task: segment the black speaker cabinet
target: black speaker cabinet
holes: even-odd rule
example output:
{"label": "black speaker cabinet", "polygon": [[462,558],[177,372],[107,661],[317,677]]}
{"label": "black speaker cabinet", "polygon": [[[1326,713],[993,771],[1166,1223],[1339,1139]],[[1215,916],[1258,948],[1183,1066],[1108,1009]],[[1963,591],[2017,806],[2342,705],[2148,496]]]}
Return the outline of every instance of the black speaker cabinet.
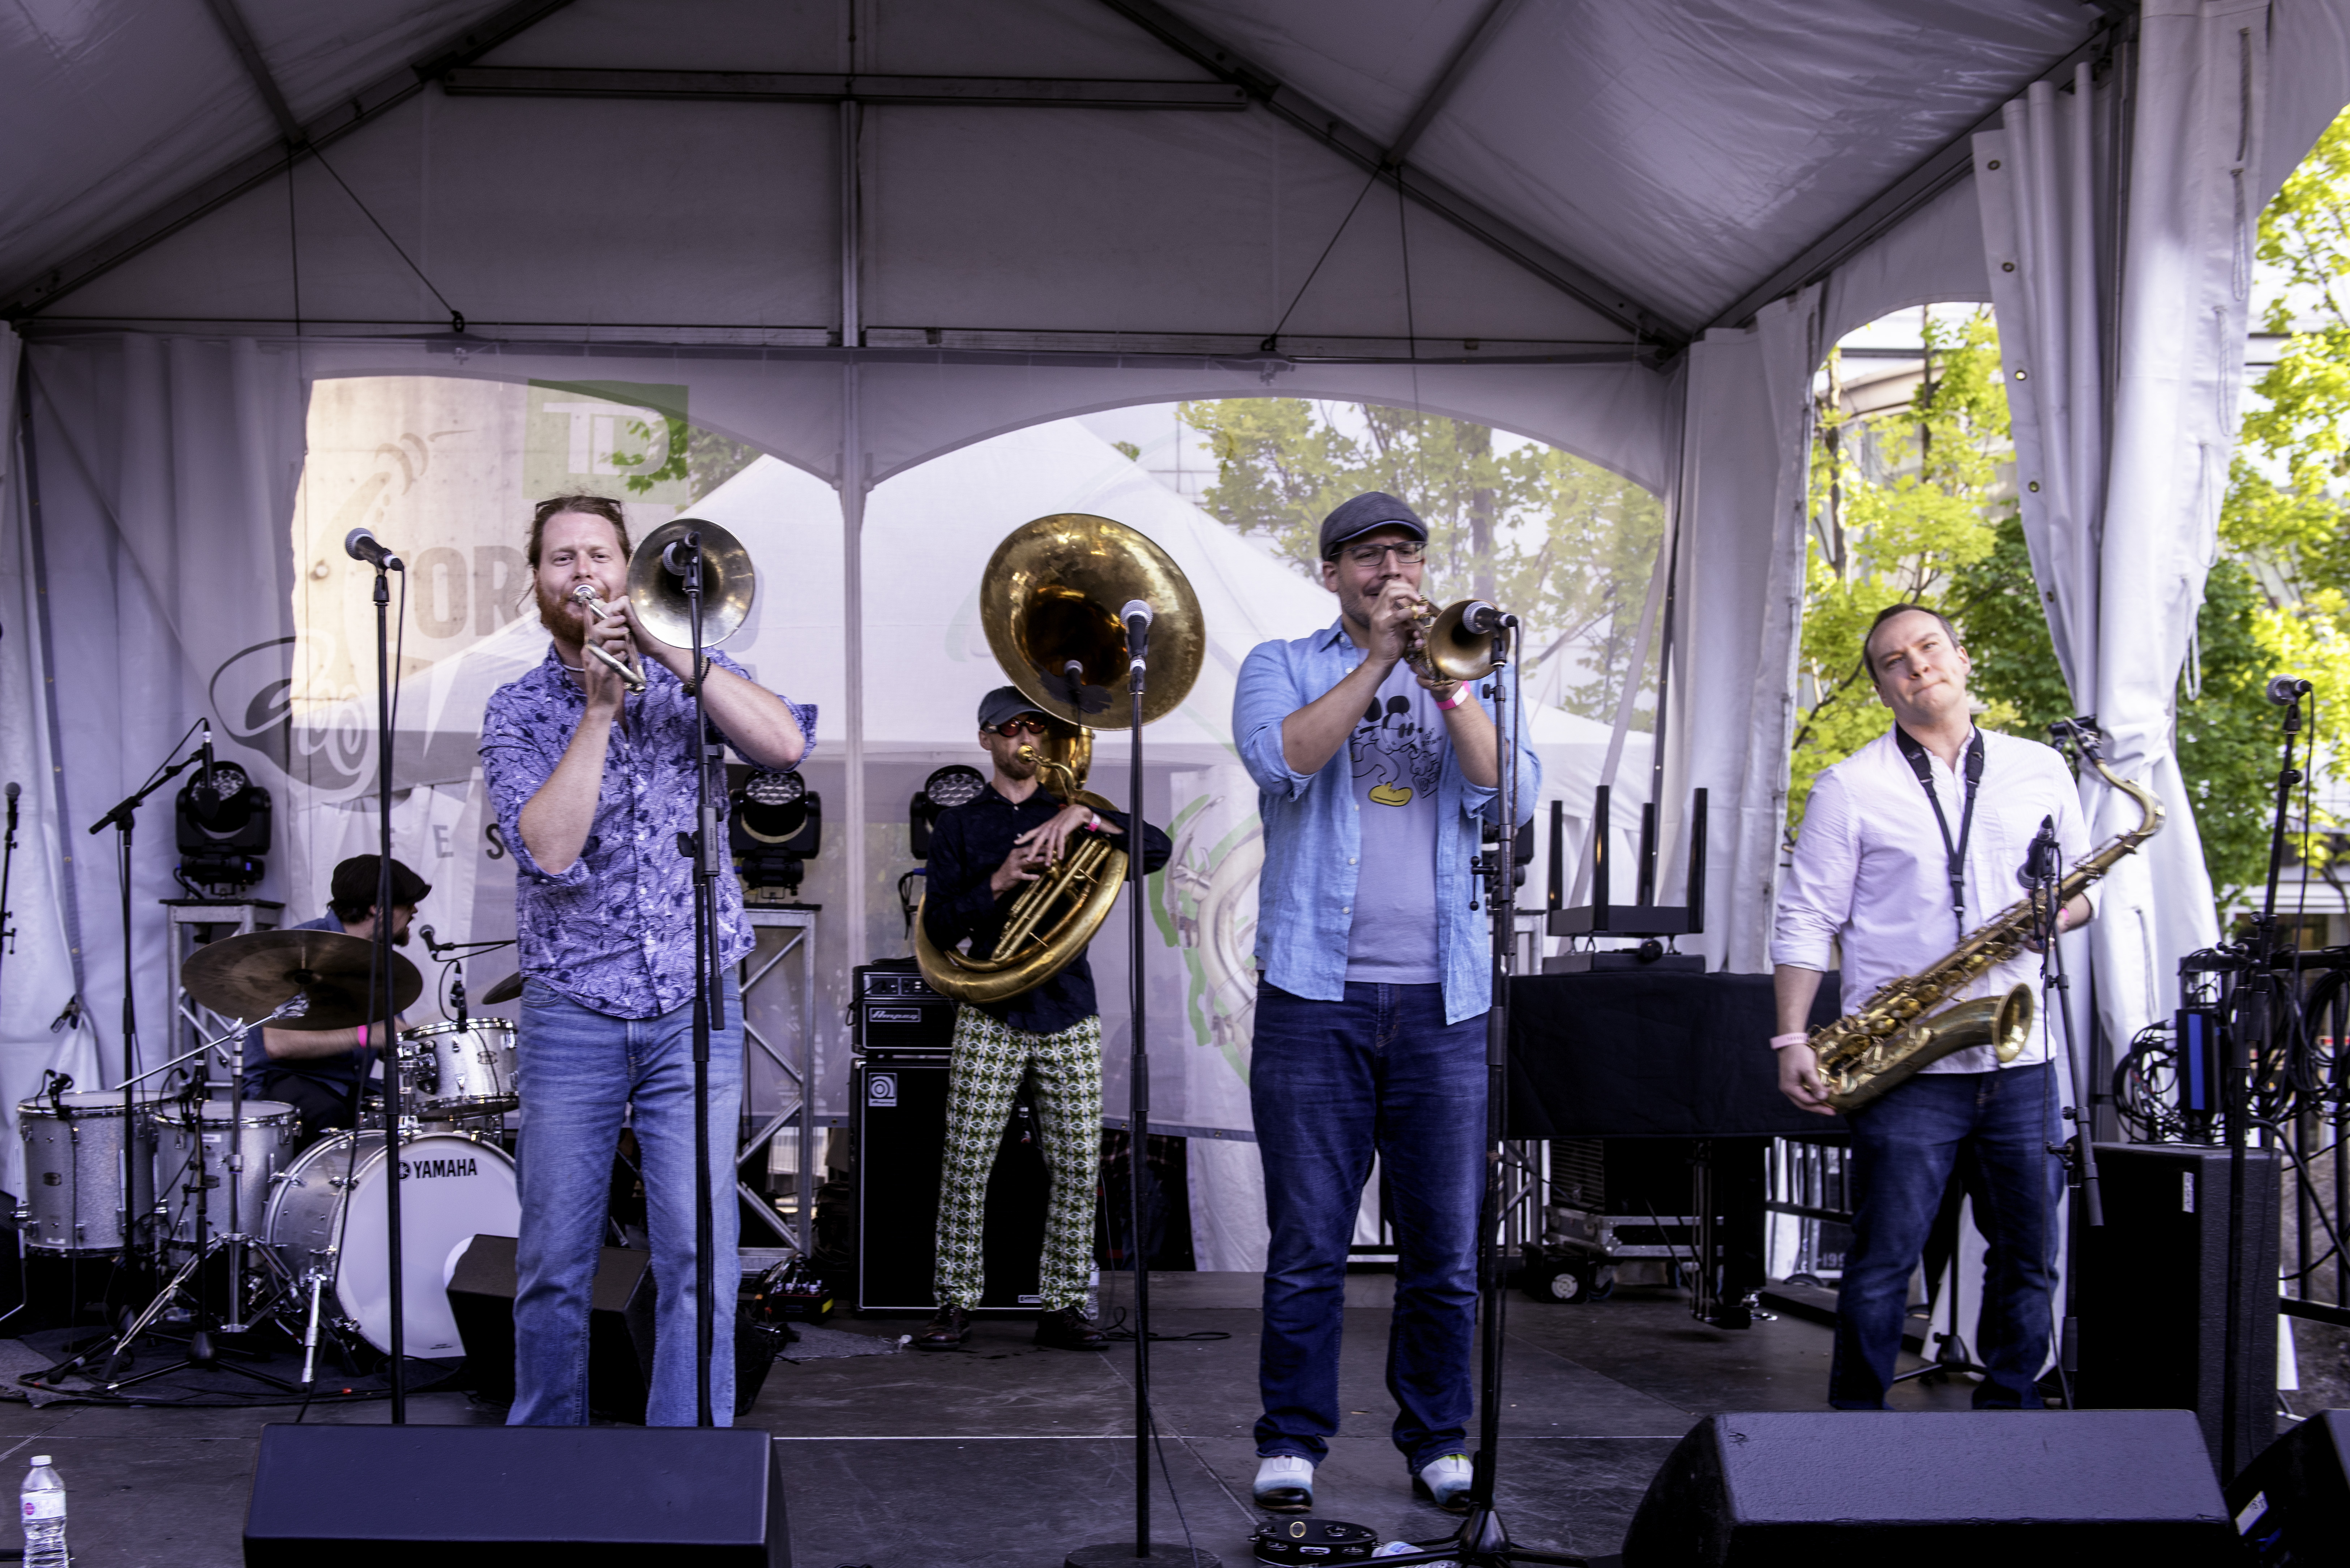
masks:
{"label": "black speaker cabinet", "polygon": [[2088,1409],[2182,1408],[2195,1411],[2215,1461],[2230,1455],[2238,1469],[2268,1447],[2275,1434],[2280,1210],[2278,1154],[2268,1150],[2246,1150],[2241,1271],[2238,1295],[2241,1332],[2232,1447],[2222,1428],[2230,1166],[2228,1150],[2208,1145],[2099,1145],[2097,1150],[2106,1225],[2084,1231],[2079,1293],[2079,1402]]}
{"label": "black speaker cabinet", "polygon": [[1882,1563],[1908,1568],[2073,1568],[2090,1560],[2153,1568],[2223,1563],[2234,1547],[2233,1530],[2193,1416],[2180,1411],[1730,1413],[1707,1418],[1683,1438],[1654,1479],[1635,1516],[1622,1551],[1624,1568],[1775,1568],[1790,1563]]}
{"label": "black speaker cabinet", "polygon": [[[601,1252],[591,1294],[589,1352],[590,1406],[598,1414],[640,1425],[646,1415],[652,1348],[653,1286],[647,1252],[607,1247]],[[511,1402],[515,1392],[515,1336],[512,1308],[517,1286],[515,1238],[478,1234],[459,1260],[446,1290],[476,1390],[487,1400]]]}
{"label": "black speaker cabinet", "polygon": [[[866,1057],[854,1072],[851,1168],[857,1211],[857,1311],[930,1314],[935,1308],[933,1272],[938,1201],[945,1135],[949,1058],[943,1054],[921,1053]],[[1049,1180],[1033,1116],[1022,1102],[1004,1128],[987,1196],[983,1251],[986,1282],[981,1314],[1033,1314],[1040,1308],[1039,1272]]]}
{"label": "black speaker cabinet", "polygon": [[428,1560],[436,1568],[516,1568],[530,1563],[580,1568],[639,1568],[649,1563],[754,1568],[789,1568],[790,1555],[779,1463],[769,1433],[755,1428],[511,1428],[497,1426],[326,1426],[270,1424],[262,1430],[244,1540],[247,1568],[408,1568]]}
{"label": "black speaker cabinet", "polygon": [[2350,1409],[2317,1412],[2274,1442],[2229,1484],[2226,1499],[2249,1551],[2249,1561],[2263,1568],[2338,1563],[2350,1547]]}

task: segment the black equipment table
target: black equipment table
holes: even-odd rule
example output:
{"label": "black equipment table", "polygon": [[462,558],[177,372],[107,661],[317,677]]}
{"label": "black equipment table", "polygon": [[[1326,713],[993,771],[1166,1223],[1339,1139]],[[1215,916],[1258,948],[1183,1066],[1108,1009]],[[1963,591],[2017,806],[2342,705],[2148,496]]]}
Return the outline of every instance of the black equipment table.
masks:
{"label": "black equipment table", "polygon": [[[1595,971],[1514,978],[1509,1097],[1512,1138],[1642,1137],[1754,1137],[1813,1136],[1846,1130],[1843,1121],[1798,1111],[1776,1089],[1776,1062],[1767,1042],[1776,1032],[1771,975],[1641,971]],[[1814,1028],[1839,1016],[1838,976],[1825,974],[1809,1021]]]}
{"label": "black equipment table", "polygon": [[[1694,1313],[1720,1327],[1744,1328],[1752,1323],[1752,1298],[1764,1286],[1767,1144],[1771,1137],[1844,1134],[1845,1121],[1798,1111],[1779,1093],[1770,1038],[1776,1031],[1771,976],[1659,971],[1596,971],[1513,979],[1507,1134],[1516,1139],[1641,1140],[1604,1155],[1605,1179],[1584,1199],[1621,1229],[1648,1213],[1659,1218],[1649,1244],[1680,1245],[1711,1262],[1692,1278]],[[1814,1028],[1838,1016],[1838,976],[1825,974],[1809,1022]]]}

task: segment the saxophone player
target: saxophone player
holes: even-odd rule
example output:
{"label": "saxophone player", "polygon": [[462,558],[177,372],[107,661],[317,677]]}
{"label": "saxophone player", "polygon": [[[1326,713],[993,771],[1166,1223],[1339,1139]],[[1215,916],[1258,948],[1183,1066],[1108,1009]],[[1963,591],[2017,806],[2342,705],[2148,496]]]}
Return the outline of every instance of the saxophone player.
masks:
{"label": "saxophone player", "polygon": [[[2052,748],[1975,727],[1967,688],[1971,664],[1950,622],[1936,612],[1906,603],[1881,610],[1863,641],[1862,661],[1895,722],[1887,732],[1820,774],[1810,797],[1777,909],[1773,943],[1779,1087],[1801,1109],[1832,1115],[1804,1025],[1833,947],[1841,950],[1842,995],[1857,999],[1895,976],[1918,973],[2018,896],[2018,873],[2044,819],[2053,822],[2065,865],[2088,853],[2088,836],[2070,770]],[[2049,1147],[2063,1141],[2046,1008],[2042,1007],[2022,1052],[2002,1067],[1988,1044],[1951,1053],[1849,1116],[1856,1198],[1853,1246],[1841,1283],[1828,1399],[1838,1409],[1885,1409],[1908,1310],[1908,1288],[1954,1174],[1987,1245],[1975,1347],[1986,1375],[1972,1397],[1976,1408],[2039,1408],[2038,1378],[2048,1363],[2062,1168]],[[1959,995],[1995,995],[2034,978],[2027,952],[1992,967]],[[2085,923],[2093,909],[2085,893],[2059,908],[2060,930]]]}

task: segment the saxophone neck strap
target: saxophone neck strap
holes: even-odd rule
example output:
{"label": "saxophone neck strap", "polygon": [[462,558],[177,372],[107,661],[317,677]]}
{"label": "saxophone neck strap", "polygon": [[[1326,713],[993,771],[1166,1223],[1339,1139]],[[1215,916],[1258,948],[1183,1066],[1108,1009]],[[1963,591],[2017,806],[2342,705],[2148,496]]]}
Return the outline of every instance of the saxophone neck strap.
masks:
{"label": "saxophone neck strap", "polygon": [[1964,792],[1960,830],[1955,841],[1933,780],[1933,759],[1926,747],[1897,723],[1895,733],[1898,746],[1921,785],[1932,808],[1946,852],[1946,867],[1957,938],[1963,942],[1967,929],[1964,885],[1966,858],[1977,796],[1984,767],[1984,744],[1980,728],[1971,729],[1963,758]]}

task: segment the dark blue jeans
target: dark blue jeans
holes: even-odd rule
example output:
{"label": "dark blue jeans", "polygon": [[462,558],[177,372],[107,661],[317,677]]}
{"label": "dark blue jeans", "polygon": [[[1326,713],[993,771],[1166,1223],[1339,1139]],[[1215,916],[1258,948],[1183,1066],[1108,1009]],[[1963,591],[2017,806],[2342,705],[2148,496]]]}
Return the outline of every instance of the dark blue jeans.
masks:
{"label": "dark blue jeans", "polygon": [[2046,1147],[2060,1138],[2054,1066],[2046,1064],[1976,1074],[1920,1074],[1849,1118],[1857,1199],[1853,1251],[1841,1282],[1829,1399],[1839,1409],[1885,1409],[1907,1314],[1909,1284],[1950,1178],[1959,1170],[1971,1201],[1973,1222],[1988,1244],[1974,1349],[1988,1375],[1973,1395],[1976,1408],[2040,1408],[2035,1385],[2049,1353],[2062,1167]]}
{"label": "dark blue jeans", "polygon": [[1264,1414],[1255,1427],[1258,1455],[1295,1454],[1319,1463],[1338,1424],[1338,1372],[1347,1262],[1361,1192],[1378,1156],[1399,1252],[1387,1365],[1388,1387],[1399,1407],[1393,1439],[1413,1470],[1447,1453],[1465,1451],[1466,1424],[1472,1411],[1471,1348],[1477,1303],[1475,1252],[1485,1142],[1485,1016],[1446,1025],[1440,987],[1347,983],[1342,1002],[1309,1001],[1260,982],[1251,1068],[1252,1104],[1265,1180],[1270,1238],[1264,1282],[1260,1378]]}

